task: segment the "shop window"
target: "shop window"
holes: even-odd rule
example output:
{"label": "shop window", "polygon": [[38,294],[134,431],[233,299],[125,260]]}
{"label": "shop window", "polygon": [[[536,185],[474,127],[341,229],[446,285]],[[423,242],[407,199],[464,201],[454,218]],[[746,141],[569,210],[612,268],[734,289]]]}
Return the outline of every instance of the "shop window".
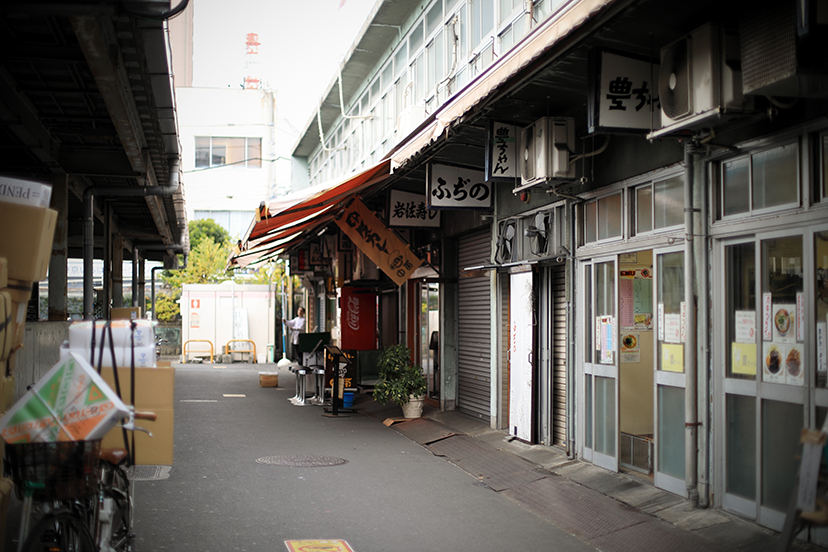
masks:
{"label": "shop window", "polygon": [[753,242],[728,246],[725,253],[726,310],[727,314],[726,327],[726,342],[728,346],[726,357],[726,377],[755,380],[757,372],[757,334],[755,284],[756,271],[755,256],[755,246]]}
{"label": "shop window", "polygon": [[586,203],[583,209],[583,234],[584,244],[618,237],[622,236],[622,194],[618,193],[610,196],[602,198]]}
{"label": "shop window", "polygon": [[805,303],[803,293],[802,257],[803,253],[801,236],[779,238],[762,240],[762,291],[761,304],[762,320],[760,326],[762,334],[762,382],[804,386],[806,366],[803,356],[804,329],[802,326]]}
{"label": "shop window", "polygon": [[798,205],[799,201],[798,189],[799,175],[799,151],[797,142],[793,142],[722,163],[720,179],[717,194],[720,199],[719,218],[737,215],[749,214],[754,211]]}
{"label": "shop window", "polygon": [[657,442],[658,448],[658,471],[679,479],[684,479],[685,475],[685,392],[683,388],[658,385],[658,419],[659,429]]}
{"label": "shop window", "polygon": [[684,353],[685,329],[684,318],[685,314],[684,291],[684,252],[678,252],[658,255],[657,323],[658,331],[658,369],[673,372],[684,372]]}
{"label": "shop window", "polygon": [[820,174],[822,185],[822,192],[821,196],[823,201],[828,201],[828,133],[822,136],[821,159],[821,169]]}
{"label": "shop window", "polygon": [[816,318],[816,334],[815,353],[817,372],[817,386],[823,388],[828,386],[828,232],[815,232],[814,236],[815,248],[815,272],[816,306],[815,310]]}
{"label": "shop window", "polygon": [[684,178],[680,175],[668,179],[646,184],[635,189],[635,229],[637,234],[684,224]]}
{"label": "shop window", "polygon": [[800,434],[805,423],[804,416],[804,409],[802,405],[770,400],[762,400],[762,505],[780,512],[786,512],[799,468],[801,451]]}

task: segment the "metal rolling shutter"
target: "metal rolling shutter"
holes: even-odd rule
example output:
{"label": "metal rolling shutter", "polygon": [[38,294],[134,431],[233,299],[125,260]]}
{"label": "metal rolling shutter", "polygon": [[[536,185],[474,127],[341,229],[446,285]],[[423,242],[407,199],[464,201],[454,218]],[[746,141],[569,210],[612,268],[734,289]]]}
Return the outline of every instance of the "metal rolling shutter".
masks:
{"label": "metal rolling shutter", "polygon": [[462,268],[487,264],[490,258],[490,234],[486,232],[459,240],[459,259],[460,275],[458,287],[459,299],[458,334],[458,409],[462,412],[489,420],[490,416],[491,378],[490,366],[491,350],[491,335],[490,278],[486,276],[465,277]]}
{"label": "metal rolling shutter", "polygon": [[566,403],[567,376],[566,365],[566,349],[567,329],[565,280],[566,272],[564,267],[557,267],[553,270],[552,279],[552,294],[554,299],[553,314],[553,354],[552,358],[553,364],[553,440],[556,445],[565,445],[567,420]]}

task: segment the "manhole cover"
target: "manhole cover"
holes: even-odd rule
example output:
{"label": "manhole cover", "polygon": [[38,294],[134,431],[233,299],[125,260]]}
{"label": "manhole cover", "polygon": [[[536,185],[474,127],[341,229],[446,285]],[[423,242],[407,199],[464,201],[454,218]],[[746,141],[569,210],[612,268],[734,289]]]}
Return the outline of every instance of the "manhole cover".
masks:
{"label": "manhole cover", "polygon": [[341,465],[349,462],[345,459],[334,457],[306,455],[284,455],[282,456],[270,456],[259,458],[255,461],[261,464],[287,466],[288,467],[327,467]]}

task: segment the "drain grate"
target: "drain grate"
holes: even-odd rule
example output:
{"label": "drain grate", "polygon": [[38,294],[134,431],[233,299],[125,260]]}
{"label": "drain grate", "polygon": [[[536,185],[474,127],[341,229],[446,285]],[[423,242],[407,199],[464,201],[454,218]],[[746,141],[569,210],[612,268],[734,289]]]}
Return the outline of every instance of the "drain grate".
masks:
{"label": "drain grate", "polygon": [[281,456],[270,456],[259,458],[255,461],[261,464],[285,466],[290,467],[328,467],[342,465],[349,462],[344,459],[335,457],[306,455],[283,455]]}
{"label": "drain grate", "polygon": [[130,472],[129,476],[132,481],[153,481],[169,479],[170,475],[171,466],[143,465],[134,466],[128,471]]}

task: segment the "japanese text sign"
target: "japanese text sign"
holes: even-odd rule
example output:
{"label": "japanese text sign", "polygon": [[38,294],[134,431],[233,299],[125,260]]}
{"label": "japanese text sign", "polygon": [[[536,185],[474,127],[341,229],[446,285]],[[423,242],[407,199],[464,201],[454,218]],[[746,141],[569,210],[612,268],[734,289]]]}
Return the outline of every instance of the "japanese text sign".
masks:
{"label": "japanese text sign", "polygon": [[590,131],[613,129],[617,130],[646,131],[661,127],[661,111],[656,82],[660,66],[648,60],[606,51],[600,51],[593,63],[590,118]]}
{"label": "japanese text sign", "polygon": [[423,262],[411,252],[407,244],[398,237],[359,200],[355,199],[336,222],[339,227],[363,253],[367,256],[398,285],[402,285]]}
{"label": "japanese text sign", "polygon": [[516,126],[497,122],[490,123],[489,138],[487,145],[486,160],[486,181],[495,178],[504,178],[513,179],[519,177],[518,148],[517,140],[518,130]]}
{"label": "japanese text sign", "polygon": [[445,165],[431,164],[429,168],[427,191],[427,195],[430,208],[470,209],[490,210],[492,206],[492,194],[491,183],[485,181],[485,176],[483,171],[468,169]]}
{"label": "japanese text sign", "polygon": [[395,190],[390,190],[389,221],[389,226],[414,227],[429,227],[440,228],[440,211],[436,210],[429,210],[426,205],[426,196],[421,194],[417,194]]}

